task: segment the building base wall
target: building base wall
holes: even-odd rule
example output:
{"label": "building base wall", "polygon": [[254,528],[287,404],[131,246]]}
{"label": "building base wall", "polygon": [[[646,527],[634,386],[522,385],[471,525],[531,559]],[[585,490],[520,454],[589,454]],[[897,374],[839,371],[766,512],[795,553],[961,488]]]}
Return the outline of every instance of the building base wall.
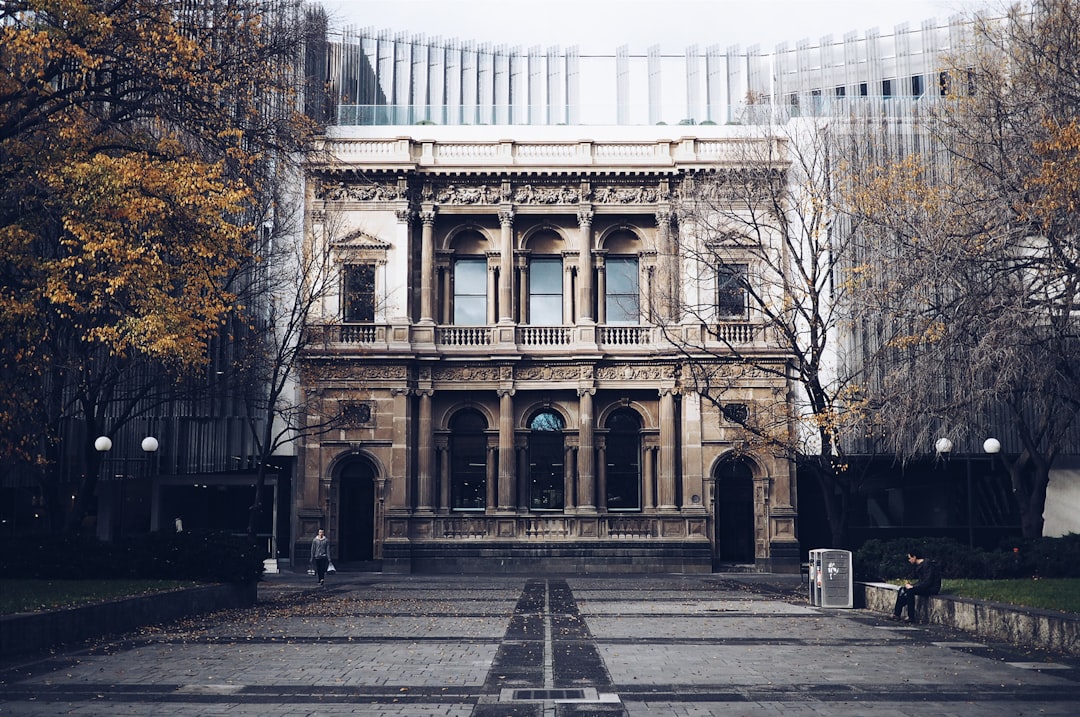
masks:
{"label": "building base wall", "polygon": [[535,573],[615,574],[650,573],[710,573],[713,567],[709,542],[700,540],[686,541],[643,542],[613,541],[570,541],[537,545],[526,545],[492,541],[457,543],[437,541],[388,541],[383,547],[383,573],[436,573],[443,574],[476,573],[528,574]]}

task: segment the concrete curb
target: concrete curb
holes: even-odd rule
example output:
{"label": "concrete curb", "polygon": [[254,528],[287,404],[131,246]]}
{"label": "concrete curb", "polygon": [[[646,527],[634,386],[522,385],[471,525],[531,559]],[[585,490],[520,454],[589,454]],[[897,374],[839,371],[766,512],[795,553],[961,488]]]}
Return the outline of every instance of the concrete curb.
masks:
{"label": "concrete curb", "polygon": [[[925,599],[925,605],[918,605],[920,617],[927,622],[961,630],[982,638],[1004,642],[1020,647],[1042,649],[1080,657],[1080,615],[1004,604],[945,595],[937,595]],[[869,610],[891,614],[895,603],[897,586],[885,583],[855,583],[855,601],[859,604],[859,594],[862,590],[862,603]]]}
{"label": "concrete curb", "polygon": [[252,606],[257,601],[257,583],[244,584],[215,584],[127,598],[121,598],[78,607],[0,616],[0,659],[24,653],[43,650],[59,645],[135,630],[142,627],[215,610]]}

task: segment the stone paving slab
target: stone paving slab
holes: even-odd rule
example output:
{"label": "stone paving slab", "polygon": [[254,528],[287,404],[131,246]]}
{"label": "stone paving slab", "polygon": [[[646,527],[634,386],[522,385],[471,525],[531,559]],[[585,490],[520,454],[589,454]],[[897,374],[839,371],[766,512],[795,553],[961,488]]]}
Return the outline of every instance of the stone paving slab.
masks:
{"label": "stone paving slab", "polygon": [[826,610],[807,605],[793,580],[677,575],[591,578],[576,576],[401,576],[339,573],[321,590],[305,575],[281,574],[260,585],[260,604],[250,609],[227,611],[0,665],[0,717],[152,715],[230,717],[377,715],[477,717],[577,717],[605,715],[904,717],[933,716],[1077,715],[1080,698],[1080,660],[1056,655],[1011,649],[938,628],[901,626],[860,610]]}

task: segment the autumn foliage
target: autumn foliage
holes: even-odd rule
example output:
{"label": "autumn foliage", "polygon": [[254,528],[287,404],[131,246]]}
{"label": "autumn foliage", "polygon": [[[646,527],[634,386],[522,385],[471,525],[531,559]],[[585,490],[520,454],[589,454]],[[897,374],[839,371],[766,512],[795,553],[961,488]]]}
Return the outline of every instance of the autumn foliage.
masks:
{"label": "autumn foliage", "polygon": [[[161,377],[179,377],[205,362],[207,345],[235,306],[234,277],[248,257],[267,161],[304,149],[312,129],[298,108],[295,63],[302,34],[295,2],[140,0],[23,0],[0,2],[0,420],[0,456],[27,468],[45,484],[53,486],[62,424],[71,417],[83,421],[90,436],[107,429],[103,417],[130,418],[133,407],[116,405],[123,384],[127,400],[160,389]],[[142,377],[154,376],[154,386],[130,391],[135,366]]]}

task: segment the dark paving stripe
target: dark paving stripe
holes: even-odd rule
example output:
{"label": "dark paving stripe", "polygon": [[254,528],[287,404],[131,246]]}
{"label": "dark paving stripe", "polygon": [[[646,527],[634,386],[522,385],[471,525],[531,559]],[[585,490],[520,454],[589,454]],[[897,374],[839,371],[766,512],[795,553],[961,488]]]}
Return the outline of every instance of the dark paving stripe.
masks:
{"label": "dark paving stripe", "polygon": [[528,580],[516,604],[503,639],[500,644],[484,682],[484,691],[495,694],[505,687],[542,686],[544,679],[544,609],[547,589],[545,580]]}
{"label": "dark paving stripe", "polygon": [[552,649],[554,686],[559,688],[576,687],[593,687],[601,691],[612,691],[612,681],[600,655],[595,641],[585,621],[580,615],[576,601],[566,580],[550,580],[549,585],[549,595],[552,623]]}

